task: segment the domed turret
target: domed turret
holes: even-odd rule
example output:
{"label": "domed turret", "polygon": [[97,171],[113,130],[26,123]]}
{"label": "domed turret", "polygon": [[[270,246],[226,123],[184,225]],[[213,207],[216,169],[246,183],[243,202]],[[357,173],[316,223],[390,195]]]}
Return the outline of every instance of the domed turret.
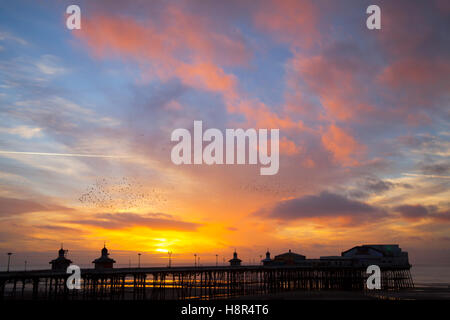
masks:
{"label": "domed turret", "polygon": [[231,259],[229,260],[230,266],[240,266],[241,264],[241,259],[239,259],[237,254],[236,249],[233,254],[233,259]]}
{"label": "domed turret", "polygon": [[91,262],[95,264],[95,269],[109,269],[113,268],[113,263],[114,265],[115,261],[116,260],[109,258],[108,248],[107,250],[106,245],[104,245],[104,246],[101,250],[101,257]]}
{"label": "domed turret", "polygon": [[263,265],[269,265],[272,261],[272,259],[270,257],[270,253],[268,249],[267,248],[266,257],[266,258],[262,260]]}
{"label": "domed turret", "polygon": [[68,266],[73,262],[65,257],[65,256],[68,251],[63,249],[63,245],[61,243],[61,247],[58,252],[58,257],[48,263],[52,265],[52,270],[66,270]]}

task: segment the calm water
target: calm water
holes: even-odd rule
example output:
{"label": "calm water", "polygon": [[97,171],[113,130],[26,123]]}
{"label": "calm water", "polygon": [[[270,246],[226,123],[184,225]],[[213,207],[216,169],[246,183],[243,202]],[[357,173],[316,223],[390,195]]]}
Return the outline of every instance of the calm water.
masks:
{"label": "calm water", "polygon": [[417,264],[412,267],[411,271],[414,282],[416,286],[442,286],[450,286],[450,265],[440,265],[442,266],[431,265]]}

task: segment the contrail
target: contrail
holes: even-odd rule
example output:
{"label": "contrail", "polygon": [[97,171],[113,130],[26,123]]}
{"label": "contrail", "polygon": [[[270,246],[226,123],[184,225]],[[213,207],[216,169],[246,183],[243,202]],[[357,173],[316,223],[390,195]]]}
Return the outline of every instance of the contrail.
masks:
{"label": "contrail", "polygon": [[98,158],[125,158],[128,156],[110,155],[86,154],[61,153],[54,153],[34,152],[26,152],[8,151],[0,150],[0,154],[7,154],[26,155],[30,155],[49,156],[53,156],[74,157],[79,157]]}
{"label": "contrail", "polygon": [[403,175],[415,177],[422,177],[435,178],[446,179],[450,179],[450,176],[435,175],[423,174],[407,173],[403,173]]}

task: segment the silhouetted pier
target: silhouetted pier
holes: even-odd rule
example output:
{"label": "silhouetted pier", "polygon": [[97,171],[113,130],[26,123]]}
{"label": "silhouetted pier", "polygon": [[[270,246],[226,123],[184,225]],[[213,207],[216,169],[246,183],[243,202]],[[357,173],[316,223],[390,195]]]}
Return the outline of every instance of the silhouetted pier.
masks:
{"label": "silhouetted pier", "polygon": [[[345,266],[328,266],[320,263],[310,265],[278,266],[233,266],[150,268],[81,269],[81,289],[68,289],[66,282],[69,275],[65,271],[51,270],[0,272],[0,299],[69,300],[141,300],[152,299],[156,300],[175,299],[217,299],[251,295],[259,295],[294,290],[367,290],[366,285],[367,274],[365,267]],[[414,287],[409,267],[391,267],[381,267],[381,280],[382,290],[397,290]]]}

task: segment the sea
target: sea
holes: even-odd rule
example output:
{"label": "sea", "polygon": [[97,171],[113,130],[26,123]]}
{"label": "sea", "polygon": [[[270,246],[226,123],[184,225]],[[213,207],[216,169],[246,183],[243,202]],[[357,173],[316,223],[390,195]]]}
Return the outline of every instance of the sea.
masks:
{"label": "sea", "polygon": [[415,286],[418,287],[450,287],[450,265],[436,265],[418,264],[414,264],[411,269],[411,272]]}

